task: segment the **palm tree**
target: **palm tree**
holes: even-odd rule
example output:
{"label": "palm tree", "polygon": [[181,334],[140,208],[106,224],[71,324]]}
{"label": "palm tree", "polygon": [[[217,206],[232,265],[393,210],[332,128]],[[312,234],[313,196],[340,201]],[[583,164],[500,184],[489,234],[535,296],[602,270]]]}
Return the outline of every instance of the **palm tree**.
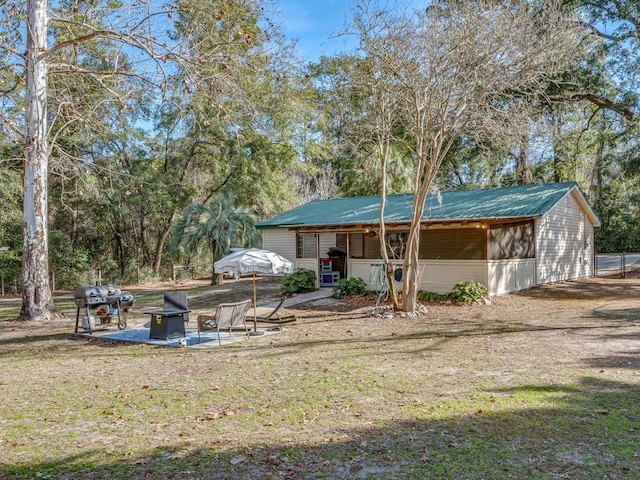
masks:
{"label": "palm tree", "polygon": [[207,204],[192,204],[187,207],[173,229],[170,245],[171,254],[175,256],[181,245],[187,255],[196,254],[203,243],[207,243],[213,256],[212,269],[212,285],[216,284],[218,279],[213,268],[213,263],[228,253],[231,246],[244,246],[249,247],[258,245],[260,240],[259,234],[255,228],[256,218],[248,208],[236,205],[236,198],[232,193],[215,198]]}

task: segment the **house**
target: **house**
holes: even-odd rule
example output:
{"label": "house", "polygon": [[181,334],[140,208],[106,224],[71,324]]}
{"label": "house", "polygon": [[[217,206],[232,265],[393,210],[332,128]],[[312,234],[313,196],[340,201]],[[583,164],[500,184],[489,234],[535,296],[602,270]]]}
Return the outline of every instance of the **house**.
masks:
{"label": "house", "polygon": [[[474,280],[483,283],[491,295],[521,290],[537,285],[592,276],[594,272],[594,228],[601,224],[575,182],[556,183],[440,192],[427,197],[422,219],[419,256],[420,290],[448,293],[458,281]],[[335,285],[340,278],[360,277],[374,289],[381,262],[379,240],[379,195],[312,201],[257,224],[262,233],[264,248],[278,253],[294,262],[296,267],[314,270],[318,274],[320,286]],[[387,231],[387,240],[400,266],[412,210],[413,194],[387,195],[384,219]]]}

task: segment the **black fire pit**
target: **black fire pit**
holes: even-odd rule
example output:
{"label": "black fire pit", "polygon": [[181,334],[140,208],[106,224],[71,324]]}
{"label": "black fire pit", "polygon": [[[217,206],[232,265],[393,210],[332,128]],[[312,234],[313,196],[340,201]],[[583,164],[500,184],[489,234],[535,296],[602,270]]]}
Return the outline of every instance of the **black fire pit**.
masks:
{"label": "black fire pit", "polygon": [[89,331],[92,335],[96,322],[96,316],[91,315],[91,310],[96,310],[97,317],[100,321],[100,325],[107,325],[112,323],[113,317],[117,317],[117,324],[120,331],[126,328],[126,318],[128,311],[134,304],[134,296],[129,292],[125,291],[121,291],[120,287],[115,285],[108,285],[100,286],[96,285],[77,288],[74,293],[74,298],[77,308],[75,331],[77,334],[80,321],[80,310],[84,309],[84,315],[82,319],[82,328]]}

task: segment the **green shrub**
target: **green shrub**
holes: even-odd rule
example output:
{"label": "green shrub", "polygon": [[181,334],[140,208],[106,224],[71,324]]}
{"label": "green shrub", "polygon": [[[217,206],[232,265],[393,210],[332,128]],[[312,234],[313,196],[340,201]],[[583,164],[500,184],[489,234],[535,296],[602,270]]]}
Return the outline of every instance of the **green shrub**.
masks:
{"label": "green shrub", "polygon": [[451,299],[459,303],[468,304],[481,300],[485,297],[487,290],[483,284],[472,281],[463,281],[454,285],[451,295]]}
{"label": "green shrub", "polygon": [[345,297],[350,296],[360,295],[364,293],[366,289],[366,282],[360,278],[356,277],[340,279],[338,286],[333,290],[332,295],[333,298],[341,298]]}
{"label": "green shrub", "polygon": [[428,291],[418,291],[418,299],[423,302],[432,303],[445,301],[449,299],[449,294],[440,294],[436,292]]}
{"label": "green shrub", "polygon": [[296,293],[306,292],[316,290],[316,275],[314,271],[305,269],[297,269],[293,273],[284,277],[280,291],[284,295],[288,295]]}

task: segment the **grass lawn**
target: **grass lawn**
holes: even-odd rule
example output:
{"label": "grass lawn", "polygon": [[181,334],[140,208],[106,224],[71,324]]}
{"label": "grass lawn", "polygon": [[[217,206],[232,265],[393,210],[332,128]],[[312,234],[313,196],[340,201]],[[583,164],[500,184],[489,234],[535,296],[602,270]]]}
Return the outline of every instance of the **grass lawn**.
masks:
{"label": "grass lawn", "polygon": [[[293,307],[300,320],[280,333],[207,349],[167,348],[72,338],[76,309],[70,297],[57,300],[66,319],[37,325],[10,321],[18,312],[19,302],[0,304],[0,479],[569,479],[640,479],[640,279],[588,279],[501,296],[482,306],[429,305],[425,316],[414,318],[368,316],[376,300],[371,297],[346,300],[325,299]],[[211,310],[218,302],[251,298],[251,281],[245,280],[214,287],[203,284],[189,286],[189,303],[195,314]],[[163,286],[135,290],[136,308],[129,317],[130,324],[145,323],[144,307],[161,305]],[[276,297],[278,285],[272,279],[258,281],[259,304]]]}

